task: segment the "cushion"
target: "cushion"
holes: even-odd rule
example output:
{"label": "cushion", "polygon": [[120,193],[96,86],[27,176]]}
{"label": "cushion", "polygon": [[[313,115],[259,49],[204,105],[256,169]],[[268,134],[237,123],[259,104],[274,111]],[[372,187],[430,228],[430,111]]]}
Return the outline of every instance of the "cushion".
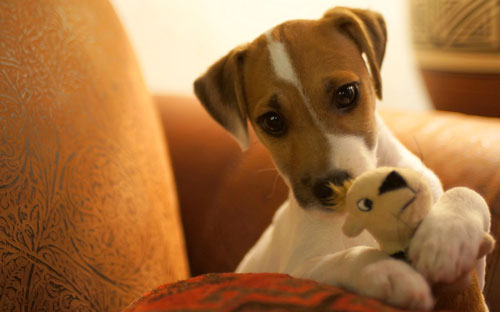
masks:
{"label": "cushion", "polygon": [[339,288],[325,285],[306,279],[297,279],[285,274],[263,273],[256,274],[212,273],[165,285],[145,294],[121,312],[200,311],[335,311],[377,311],[396,312],[401,310],[384,305],[376,300],[348,293]]}
{"label": "cushion", "polygon": [[102,0],[69,1],[63,0],[7,0],[0,3],[0,311],[118,311],[147,290],[161,283],[187,278],[188,272],[172,174],[161,128],[155,108],[145,86],[130,44],[110,4]]}

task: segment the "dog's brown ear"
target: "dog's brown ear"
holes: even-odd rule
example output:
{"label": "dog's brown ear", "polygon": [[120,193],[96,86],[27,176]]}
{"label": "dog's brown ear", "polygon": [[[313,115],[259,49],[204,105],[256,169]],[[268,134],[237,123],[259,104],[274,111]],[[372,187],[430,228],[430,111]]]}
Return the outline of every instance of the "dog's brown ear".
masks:
{"label": "dog's brown ear", "polygon": [[238,47],[212,65],[206,72],[194,82],[194,92],[205,108],[214,119],[233,135],[243,150],[247,149],[249,143],[249,139],[247,123],[247,110],[244,93],[242,68],[245,55],[245,47]]}
{"label": "dog's brown ear", "polygon": [[333,21],[335,26],[346,31],[354,40],[359,47],[362,53],[366,55],[370,71],[378,98],[382,99],[382,91],[380,71],[385,52],[387,37],[385,22],[382,16],[376,12],[368,10],[354,9],[342,7],[336,7],[329,10],[324,14],[324,18]]}

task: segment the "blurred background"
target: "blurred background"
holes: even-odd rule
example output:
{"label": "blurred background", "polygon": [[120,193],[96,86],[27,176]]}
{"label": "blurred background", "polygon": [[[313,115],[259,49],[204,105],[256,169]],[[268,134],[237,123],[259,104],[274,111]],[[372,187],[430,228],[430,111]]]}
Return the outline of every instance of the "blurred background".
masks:
{"label": "blurred background", "polygon": [[423,86],[420,74],[416,68],[411,43],[408,2],[399,0],[317,0],[313,1],[295,0],[208,0],[112,0],[114,5],[134,46],[147,83],[152,92],[187,95],[192,94],[192,82],[214,62],[237,45],[251,40],[275,25],[290,19],[315,19],[321,17],[324,11],[333,6],[346,6],[371,9],[381,12],[385,17],[388,30],[388,44],[382,70],[384,97],[381,105],[386,107],[409,110],[425,110],[431,108],[429,98]]}
{"label": "blurred background", "polygon": [[388,32],[388,44],[382,70],[384,97],[381,106],[387,108],[422,111],[434,107],[438,109],[479,115],[500,117],[500,0],[317,0],[313,1],[295,0],[211,0],[112,0],[134,46],[147,83],[152,92],[185,95],[192,95],[192,82],[214,62],[237,45],[250,41],[275,25],[291,19],[317,19],[332,6],[346,6],[371,9],[381,12],[385,16]]}

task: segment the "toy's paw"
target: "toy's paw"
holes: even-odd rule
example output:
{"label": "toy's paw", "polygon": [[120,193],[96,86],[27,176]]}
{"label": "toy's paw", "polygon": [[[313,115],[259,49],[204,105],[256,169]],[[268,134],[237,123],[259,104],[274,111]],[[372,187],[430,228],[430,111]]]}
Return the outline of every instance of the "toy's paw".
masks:
{"label": "toy's paw", "polygon": [[386,259],[371,264],[363,268],[358,276],[361,278],[359,290],[360,294],[375,298],[392,305],[407,309],[430,310],[434,304],[430,288],[428,284],[422,276],[406,263],[402,261],[391,259]]}
{"label": "toy's paw", "polygon": [[483,240],[484,232],[480,221],[475,218],[469,218],[465,216],[446,211],[442,213],[430,215],[424,220],[416,232],[409,247],[409,252],[408,256],[414,268],[422,274],[429,282],[434,283],[438,282],[449,283],[453,282],[471,270],[476,266],[479,249]]}

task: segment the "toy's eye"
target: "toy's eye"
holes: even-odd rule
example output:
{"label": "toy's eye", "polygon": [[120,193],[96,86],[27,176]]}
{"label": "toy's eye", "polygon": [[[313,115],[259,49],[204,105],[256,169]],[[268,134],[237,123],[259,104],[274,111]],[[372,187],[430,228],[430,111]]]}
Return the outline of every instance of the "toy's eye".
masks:
{"label": "toy's eye", "polygon": [[362,198],[364,199],[360,199],[357,203],[357,206],[359,210],[366,212],[371,210],[373,206],[373,201],[367,198]]}

